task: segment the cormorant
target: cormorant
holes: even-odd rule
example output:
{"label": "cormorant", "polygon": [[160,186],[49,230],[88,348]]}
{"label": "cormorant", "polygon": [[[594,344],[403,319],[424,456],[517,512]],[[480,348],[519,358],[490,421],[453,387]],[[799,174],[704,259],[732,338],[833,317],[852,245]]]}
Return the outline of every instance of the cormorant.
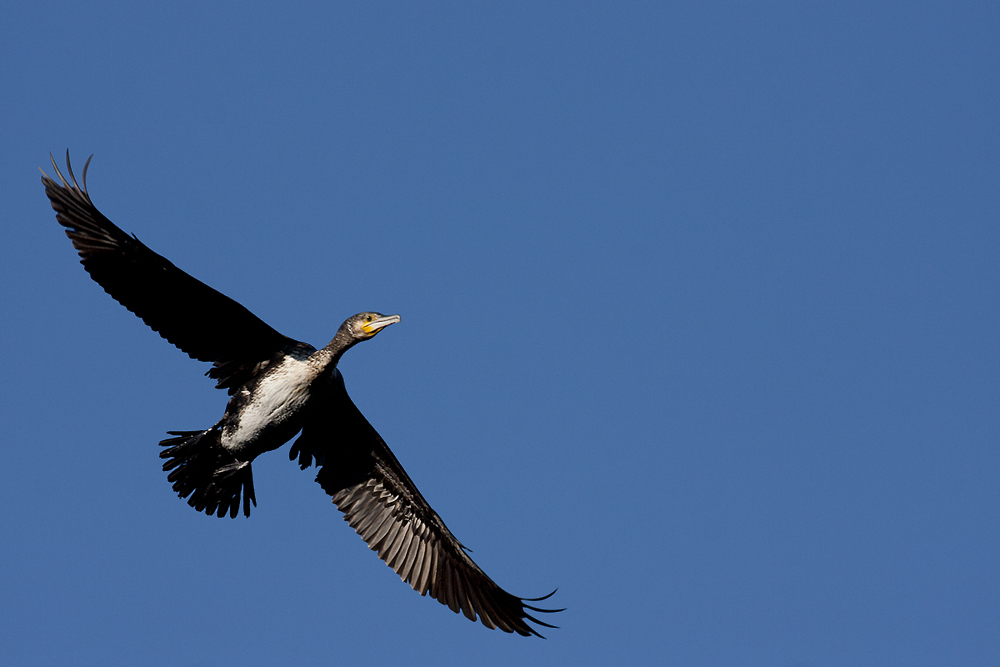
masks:
{"label": "cormorant", "polygon": [[345,351],[401,319],[367,311],[346,319],[328,345],[320,349],[280,334],[237,302],[192,277],[113,224],[93,205],[85,183],[91,157],[86,162],[79,186],[66,153],[69,182],[51,158],[59,183],[41,172],[46,194],[89,275],[110,295],[168,341],[193,358],[214,364],[206,374],[231,396],[221,421],[204,431],[171,431],[160,454],[174,491],[198,511],[235,518],[242,502],[245,517],[256,503],[251,464],[258,455],[275,450],[299,434],[289,453],[303,470],[314,463],[318,469],[316,480],[344,514],[345,520],[401,579],[422,595],[428,594],[455,612],[505,632],[541,636],[527,622],[554,628],[527,612],[560,612],[527,604],[549,598],[519,598],[502,589],[481,570],[420,493],[389,448],[348,396],[337,362]]}

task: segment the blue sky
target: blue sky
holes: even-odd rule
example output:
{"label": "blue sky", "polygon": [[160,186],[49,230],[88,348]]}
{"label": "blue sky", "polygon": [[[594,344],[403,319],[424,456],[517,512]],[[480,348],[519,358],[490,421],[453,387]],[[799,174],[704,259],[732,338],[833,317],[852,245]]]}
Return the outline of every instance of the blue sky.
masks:
{"label": "blue sky", "polygon": [[[998,406],[1000,11],[993,3],[284,3],[51,3],[10,5],[0,26],[5,244],[2,261],[5,367],[0,503],[0,660],[6,665],[538,664],[803,665],[996,665],[1000,660],[1000,464]],[[166,431],[207,428],[220,417],[227,397],[201,375],[207,368],[168,345],[87,278],[44,197],[37,168],[69,147],[79,166],[93,152],[89,191],[105,215],[187,271],[238,300],[283,333],[321,346],[356,311],[400,312],[403,323],[348,353],[341,364],[349,391],[430,501],[484,569],[507,590],[532,597],[560,587],[553,602],[568,607],[544,642],[491,632],[412,592],[365,547],[322,492],[281,450],[254,463],[258,506],[251,519],[221,520],[197,514],[169,490],[156,445]]]}

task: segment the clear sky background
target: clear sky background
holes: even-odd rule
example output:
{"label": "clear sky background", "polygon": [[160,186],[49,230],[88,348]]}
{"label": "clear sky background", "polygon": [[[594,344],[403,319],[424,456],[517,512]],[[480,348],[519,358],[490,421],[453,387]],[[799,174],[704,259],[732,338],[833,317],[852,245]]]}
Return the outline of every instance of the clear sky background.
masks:
{"label": "clear sky background", "polygon": [[[835,666],[1000,665],[1000,316],[1000,6],[992,2],[865,2],[830,3],[632,2],[8,3],[0,27],[3,225],[0,513],[0,661],[5,665],[566,665],[609,664]],[[544,642],[490,631],[409,590],[358,538],[318,486],[279,450],[254,463],[259,506],[248,520],[199,515],[171,492],[157,454],[166,431],[207,428],[221,416],[227,397],[201,375],[206,370],[151,332],[88,278],[50,210],[36,170],[69,147],[79,170],[91,152],[90,192],[104,214],[188,272],[238,300],[285,334],[323,346],[345,318],[363,309],[402,314],[402,323],[348,353],[341,364],[349,391],[430,501],[484,569],[507,590],[567,606]]]}

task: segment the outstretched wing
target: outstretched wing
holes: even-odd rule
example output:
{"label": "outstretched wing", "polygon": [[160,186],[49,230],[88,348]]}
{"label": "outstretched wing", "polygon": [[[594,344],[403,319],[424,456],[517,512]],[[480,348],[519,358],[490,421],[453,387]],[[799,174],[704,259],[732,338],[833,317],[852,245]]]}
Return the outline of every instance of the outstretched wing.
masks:
{"label": "outstretched wing", "polygon": [[332,498],[349,523],[379,557],[420,595],[428,595],[474,621],[478,618],[487,627],[525,636],[538,634],[528,621],[547,627],[554,627],[531,616],[529,611],[547,613],[561,610],[542,609],[526,604],[548,598],[519,598],[502,589],[469,557],[464,548],[422,496],[380,436],[351,401],[338,372],[332,404],[321,406],[307,419],[301,435],[290,450],[290,457],[304,469],[315,462],[320,469],[315,479]]}
{"label": "outstretched wing", "polygon": [[112,223],[93,204],[87,191],[86,176],[90,160],[85,164],[81,187],[74,176],[67,151],[68,182],[52,159],[58,182],[43,173],[42,181],[57,218],[76,249],[87,272],[109,294],[164,338],[193,358],[216,364],[207,374],[219,381],[217,387],[230,389],[230,393],[246,379],[257,364],[267,360],[277,351],[296,342],[276,331],[240,304],[187,274]]}

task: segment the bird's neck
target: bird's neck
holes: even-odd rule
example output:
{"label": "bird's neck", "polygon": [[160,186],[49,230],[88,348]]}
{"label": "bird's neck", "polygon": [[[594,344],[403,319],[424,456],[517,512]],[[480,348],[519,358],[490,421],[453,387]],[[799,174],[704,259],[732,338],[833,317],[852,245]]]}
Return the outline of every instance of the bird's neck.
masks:
{"label": "bird's neck", "polygon": [[330,342],[323,348],[312,355],[316,364],[320,366],[322,371],[331,371],[336,368],[338,362],[342,355],[355,344],[359,341],[354,338],[342,328],[341,328]]}

